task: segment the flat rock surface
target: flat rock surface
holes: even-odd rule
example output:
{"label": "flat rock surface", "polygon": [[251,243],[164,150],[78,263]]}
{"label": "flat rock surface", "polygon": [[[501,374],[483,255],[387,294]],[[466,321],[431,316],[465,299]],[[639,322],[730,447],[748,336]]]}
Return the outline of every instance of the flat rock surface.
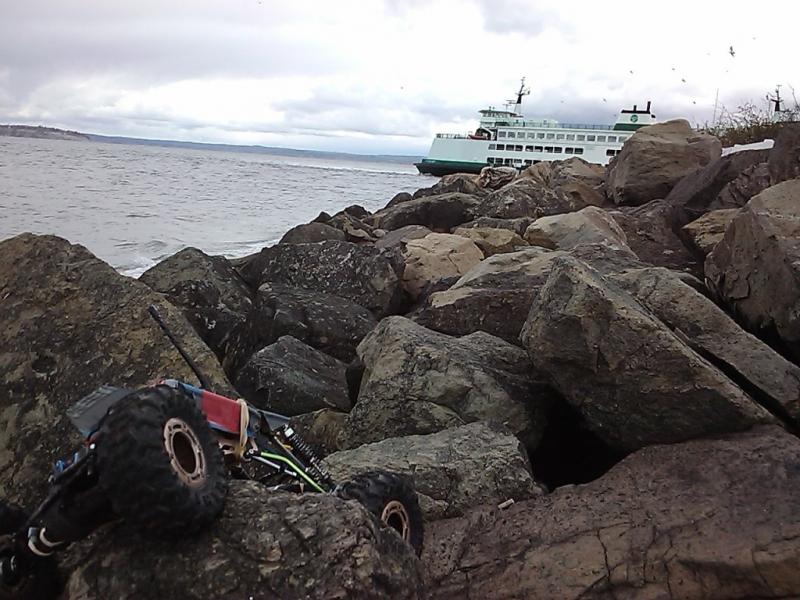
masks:
{"label": "flat rock surface", "polygon": [[505,510],[490,509],[431,524],[426,531],[426,545],[423,555],[431,598],[554,599],[642,600],[677,598],[688,600],[717,600],[797,597],[800,586],[800,441],[778,428],[767,427],[721,439],[646,448],[627,458],[601,478],[586,485],[561,487],[551,494],[517,503]]}

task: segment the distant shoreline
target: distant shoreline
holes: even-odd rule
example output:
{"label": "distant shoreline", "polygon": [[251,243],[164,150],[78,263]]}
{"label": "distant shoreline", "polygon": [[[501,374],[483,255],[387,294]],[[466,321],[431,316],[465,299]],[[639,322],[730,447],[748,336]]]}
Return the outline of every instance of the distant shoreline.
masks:
{"label": "distant shoreline", "polygon": [[365,154],[315,150],[310,150],[252,145],[222,144],[139,138],[119,136],[109,136],[72,131],[49,127],[22,125],[0,125],[0,136],[42,139],[53,139],[100,142],[105,143],[198,149],[207,150],[243,152],[288,156],[359,160],[371,162],[386,162],[404,164],[412,164],[419,161],[423,157],[410,155]]}

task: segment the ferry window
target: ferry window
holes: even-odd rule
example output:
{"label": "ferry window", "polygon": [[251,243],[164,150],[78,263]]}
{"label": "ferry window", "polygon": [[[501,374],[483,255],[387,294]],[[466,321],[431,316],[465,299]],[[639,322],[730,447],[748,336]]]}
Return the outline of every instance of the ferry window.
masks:
{"label": "ferry window", "polygon": [[524,163],[527,167],[528,166],[532,165],[532,160],[526,159],[525,161],[524,159]]}
{"label": "ferry window", "polygon": [[528,132],[527,134],[527,138],[530,139],[535,139],[536,135],[536,134],[532,132]]}
{"label": "ferry window", "polygon": [[543,147],[541,146],[535,146],[534,150],[537,152],[543,152]]}
{"label": "ferry window", "polygon": [[583,154],[583,148],[575,148],[574,150],[574,154],[579,155]]}
{"label": "ferry window", "polygon": [[597,136],[597,141],[600,142],[605,142],[606,140],[606,136],[602,135],[598,135],[600,136]]}
{"label": "ferry window", "polygon": [[529,145],[525,146],[525,151],[530,152],[534,151],[533,150],[533,146]]}
{"label": "ferry window", "polygon": [[577,136],[577,141],[584,141],[585,139],[585,135],[580,134],[578,135]]}
{"label": "ferry window", "polygon": [[573,154],[573,148],[571,147],[566,147],[565,149],[565,153],[568,154]]}
{"label": "ferry window", "polygon": [[550,133],[548,133],[546,137],[546,139],[550,140],[554,139],[554,134]]}
{"label": "ferry window", "polygon": [[552,153],[553,151],[553,147],[545,147],[544,149],[546,153]]}
{"label": "ferry window", "polygon": [[537,139],[543,139],[545,138],[545,134],[541,132],[540,132],[538,133],[537,134]]}
{"label": "ferry window", "polygon": [[508,158],[504,159],[504,164],[506,165],[510,165],[512,164],[512,160]]}
{"label": "ferry window", "polygon": [[574,141],[575,139],[575,134],[567,134],[566,137],[567,140]]}
{"label": "ferry window", "polygon": [[515,132],[508,132],[507,137],[510,138],[515,138],[516,136]]}
{"label": "ferry window", "polygon": [[619,142],[623,142],[628,139],[627,137],[623,136],[619,136]]}
{"label": "ferry window", "polygon": [[501,131],[498,133],[498,137],[506,137],[506,133],[505,131]]}
{"label": "ferry window", "polygon": [[615,156],[616,153],[614,149],[607,149],[606,152],[606,156]]}
{"label": "ferry window", "polygon": [[523,151],[523,146],[521,145],[517,145],[515,148],[515,150],[520,152]]}
{"label": "ferry window", "polygon": [[554,153],[561,153],[562,151],[562,147],[555,147],[554,149]]}
{"label": "ferry window", "polygon": [[617,141],[617,137],[615,136],[608,136],[608,142],[609,142],[613,143]]}
{"label": "ferry window", "polygon": [[503,144],[497,144],[496,149],[499,150],[505,150],[505,145]]}
{"label": "ferry window", "polygon": [[489,146],[489,150],[494,150],[496,149],[496,145],[494,144],[490,144]]}
{"label": "ferry window", "polygon": [[557,140],[563,140],[565,139],[565,135],[563,134],[557,134],[556,137]]}
{"label": "ferry window", "polygon": [[587,135],[587,141],[593,142],[594,141],[595,141],[596,136],[594,135]]}

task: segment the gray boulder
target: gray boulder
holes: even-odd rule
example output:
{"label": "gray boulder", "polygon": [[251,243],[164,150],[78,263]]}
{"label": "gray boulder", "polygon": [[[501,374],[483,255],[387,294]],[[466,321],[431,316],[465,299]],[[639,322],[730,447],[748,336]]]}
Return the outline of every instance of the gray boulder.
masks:
{"label": "gray boulder", "polygon": [[423,556],[431,598],[550,598],[562,600],[585,600],[679,598],[686,600],[717,600],[795,597],[800,586],[800,541],[795,534],[800,527],[800,441],[778,428],[767,427],[725,438],[646,448],[628,457],[601,478],[585,485],[563,487],[548,495],[520,502],[503,511],[491,506],[462,517],[432,523],[426,531],[426,545]]}
{"label": "gray boulder", "polygon": [[770,337],[779,339],[796,358],[800,358],[800,179],[795,179],[770,187],[749,201],[729,225],[723,238],[706,259],[705,272],[708,283],[715,293],[742,321],[749,330]]}
{"label": "gray boulder", "polygon": [[575,212],[539,218],[528,227],[524,235],[525,240],[530,244],[551,249],[568,250],[583,244],[601,244],[608,245],[614,248],[628,249],[626,235],[616,222],[605,210],[593,206],[589,206]]}
{"label": "gray boulder", "polygon": [[247,401],[260,408],[290,416],[311,412],[323,408],[333,408],[339,410],[349,410],[350,404],[345,375],[346,365],[327,355],[320,352],[290,336],[283,336],[276,342],[256,352],[239,372],[236,379],[237,388]]}
{"label": "gray boulder", "polygon": [[721,156],[721,145],[718,139],[710,135],[695,132],[685,119],[677,119],[644,127],[638,130],[626,141],[621,152],[609,165],[606,172],[606,192],[616,204],[641,205],[656,199],[663,199],[684,176],[704,167]]}
{"label": "gray boulder", "polygon": [[431,230],[426,227],[419,225],[408,225],[392,231],[388,232],[374,243],[377,248],[390,248],[401,245],[405,242],[415,239],[422,238],[431,233]]}
{"label": "gray boulder", "polygon": [[773,184],[800,177],[800,123],[786,123],[782,125],[776,137],[774,145],[770,152],[768,163],[770,179]]}
{"label": "gray boulder", "polygon": [[486,333],[478,332],[458,339],[431,331],[403,317],[387,317],[359,345],[358,354],[365,367],[357,402],[348,418],[346,441],[349,447],[404,435],[431,433],[447,427],[480,420],[490,420],[502,423],[521,437],[528,447],[535,448],[542,434],[546,410],[551,398],[550,390],[532,374],[533,370],[523,350]]}
{"label": "gray boulder", "polygon": [[73,559],[76,566],[68,579],[63,598],[67,600],[104,600],[110,598],[135,598],[139,600],[233,598],[258,600],[325,599],[363,598],[368,599],[422,598],[421,567],[411,549],[391,530],[384,528],[356,502],[345,502],[327,494],[297,494],[269,491],[263,485],[247,481],[232,481],[224,512],[211,528],[197,536],[173,541],[143,540],[126,528],[120,528],[100,536]]}
{"label": "gray boulder", "polygon": [[342,449],[342,437],[346,425],[347,413],[325,408],[316,411],[295,416],[290,419],[290,426],[323,457]]}
{"label": "gray boulder", "polygon": [[389,231],[395,230],[408,225],[422,225],[434,231],[441,231],[448,232],[454,227],[471,220],[474,215],[474,210],[480,203],[479,197],[475,195],[453,192],[421,197],[378,211],[370,219],[370,223],[376,227]]}
{"label": "gray boulder", "polygon": [[472,195],[481,195],[487,193],[478,175],[466,173],[455,173],[441,178],[437,183],[430,187],[417,190],[413,195],[413,200],[424,197],[452,193],[460,193]]}
{"label": "gray boulder", "polygon": [[409,476],[420,498],[420,505],[427,520],[461,515],[468,508],[489,503],[499,503],[510,499],[517,501],[544,493],[544,489],[533,481],[526,452],[516,437],[505,427],[495,424],[477,422],[427,435],[414,435],[388,439],[330,455],[323,462],[337,481],[347,479],[358,473],[378,469],[384,469]]}
{"label": "gray boulder", "polygon": [[279,243],[284,244],[311,243],[315,243],[330,240],[345,241],[346,237],[342,231],[326,223],[316,222],[298,225],[292,228],[284,234]]}
{"label": "gray boulder", "polygon": [[453,230],[453,234],[459,236],[469,239],[479,247],[485,257],[491,256],[495,254],[514,252],[530,245],[520,235],[508,229],[485,227],[459,227]]}
{"label": "gray boulder", "polygon": [[79,399],[105,384],[138,389],[167,376],[196,384],[196,377],[155,322],[148,316],[147,307],[155,304],[166,323],[211,382],[214,391],[228,395],[236,394],[213,353],[203,342],[180,311],[143,283],[123,276],[84,248],[57,237],[23,234],[0,242],[0,372],[0,493],[6,501],[28,507],[43,495],[54,460],[70,456],[83,441],[66,417],[66,410]]}
{"label": "gray boulder", "polygon": [[657,443],[672,443],[693,438],[747,429],[755,424],[775,422],[768,411],[756,403],[716,368],[686,345],[680,338],[625,292],[588,266],[572,257],[560,257],[533,303],[520,337],[538,371],[546,372],[557,389],[583,417],[591,429],[613,447],[630,450]]}
{"label": "gray boulder", "polygon": [[337,296],[353,301],[379,316],[392,313],[402,305],[404,300],[400,282],[403,266],[399,253],[374,248],[370,245],[336,241],[327,241],[314,244],[280,244],[263,250],[241,266],[239,270],[246,282],[255,289],[266,283],[279,283]]}
{"label": "gray boulder", "polygon": [[527,228],[533,221],[534,219],[530,217],[524,217],[509,219],[489,217],[479,217],[461,225],[458,229],[469,228],[482,228],[505,229],[513,232],[518,235],[522,236]]}
{"label": "gray boulder", "polygon": [[739,209],[719,209],[711,211],[682,227],[681,236],[687,242],[687,246],[694,250],[696,254],[703,257],[707,256],[722,239],[728,226],[738,214]]}

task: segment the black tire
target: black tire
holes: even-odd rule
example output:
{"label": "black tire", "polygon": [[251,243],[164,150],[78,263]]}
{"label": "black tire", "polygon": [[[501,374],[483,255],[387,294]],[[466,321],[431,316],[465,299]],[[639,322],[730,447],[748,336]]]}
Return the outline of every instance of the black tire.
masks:
{"label": "black tire", "polygon": [[424,534],[423,519],[416,493],[410,480],[403,476],[385,471],[373,471],[355,476],[350,480],[338,485],[333,493],[344,500],[357,500],[384,525],[392,528],[413,548],[418,557],[422,552]]}
{"label": "black tire", "polygon": [[102,424],[97,442],[99,482],[108,497],[116,514],[161,537],[183,536],[197,532],[211,523],[222,510],[228,486],[228,478],[221,451],[206,419],[194,401],[181,390],[161,385],[140,390],[121,400],[110,409]]}
{"label": "black tire", "polygon": [[16,556],[19,571],[16,579],[12,582],[0,577],[0,600],[48,600],[56,598],[60,590],[61,585],[55,560],[50,557],[37,557],[23,547],[19,547],[20,542],[15,542],[12,536],[27,521],[27,515],[20,508],[0,502],[0,560],[4,560],[12,554]]}

